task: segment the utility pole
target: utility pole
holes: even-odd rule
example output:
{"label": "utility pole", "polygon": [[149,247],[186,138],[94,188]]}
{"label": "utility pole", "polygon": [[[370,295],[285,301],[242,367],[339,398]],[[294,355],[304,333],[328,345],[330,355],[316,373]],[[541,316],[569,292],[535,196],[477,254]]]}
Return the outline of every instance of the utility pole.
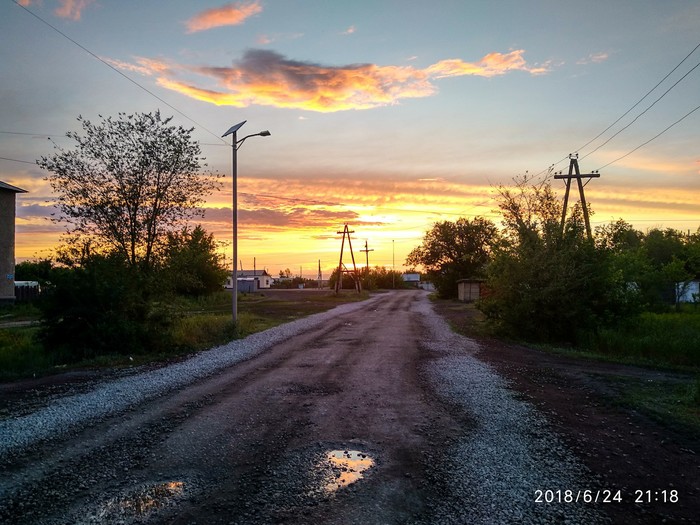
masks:
{"label": "utility pole", "polygon": [[318,263],[318,272],[317,276],[318,286],[319,290],[322,286],[322,280],[321,263],[319,258]]}
{"label": "utility pole", "polygon": [[[339,261],[338,272],[335,290],[336,295],[342,287],[343,274],[348,273],[352,275],[357,292],[361,294],[361,284],[357,270],[351,243],[350,234],[355,232],[349,230],[347,223],[345,223],[343,232],[339,231],[336,233],[343,235],[341,246],[340,259]],[[353,265],[353,270],[344,269],[343,259],[343,255],[345,240],[346,236],[347,238]]]}
{"label": "utility pole", "polygon": [[395,289],[395,242],[396,241],[392,240],[392,289]]}
{"label": "utility pole", "polygon": [[366,270],[365,272],[367,277],[369,277],[369,263],[368,254],[370,251],[374,251],[374,249],[368,249],[368,241],[366,240],[364,249],[359,251],[366,253]]}
{"label": "utility pole", "polygon": [[601,176],[597,170],[587,174],[581,174],[578,163],[578,153],[569,155],[570,163],[568,174],[564,175],[561,171],[553,177],[557,179],[565,180],[566,187],[561,224],[561,232],[563,236],[568,205],[568,202],[572,180],[576,179],[577,181],[581,204],[588,238],[592,240],[592,233],[590,223],[589,215],[584,193],[584,185],[581,179],[588,178],[587,184],[593,178],[597,178]]}

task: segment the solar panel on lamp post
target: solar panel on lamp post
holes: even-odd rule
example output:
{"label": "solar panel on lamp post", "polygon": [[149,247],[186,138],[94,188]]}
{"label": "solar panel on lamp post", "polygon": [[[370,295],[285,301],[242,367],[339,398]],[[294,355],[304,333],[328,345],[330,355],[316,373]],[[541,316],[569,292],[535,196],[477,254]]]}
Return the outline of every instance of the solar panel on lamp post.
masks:
{"label": "solar panel on lamp post", "polygon": [[271,136],[270,132],[266,130],[258,133],[248,135],[239,140],[237,138],[237,131],[248,121],[243,121],[233,126],[222,135],[222,138],[232,134],[232,226],[233,246],[232,299],[232,318],[234,323],[237,323],[237,294],[238,290],[237,283],[237,261],[238,257],[237,250],[238,227],[237,214],[237,151],[246,139],[255,136]]}

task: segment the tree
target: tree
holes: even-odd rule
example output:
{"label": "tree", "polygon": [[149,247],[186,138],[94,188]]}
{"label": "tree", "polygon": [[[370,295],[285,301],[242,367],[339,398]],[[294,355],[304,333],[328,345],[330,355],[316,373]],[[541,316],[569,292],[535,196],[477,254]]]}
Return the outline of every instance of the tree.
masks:
{"label": "tree", "polygon": [[108,117],[96,124],[79,116],[84,133],[69,132],[65,135],[76,142],[74,149],[66,150],[56,146],[57,152],[36,162],[51,173],[46,177],[57,196],[59,214],[55,220],[67,224],[69,236],[89,240],[94,249],[102,253],[117,252],[133,267],[141,265],[146,271],[152,267],[157,249],[166,238],[166,234],[197,214],[204,196],[219,188],[218,175],[199,173],[203,166],[199,144],[191,139],[192,130],[170,124],[172,117],[164,119],[158,111],[154,113],[119,114],[117,118]]}
{"label": "tree", "polygon": [[160,277],[166,288],[173,290],[176,294],[200,296],[220,290],[229,272],[221,266],[214,239],[212,234],[208,234],[199,224],[193,229],[185,227],[179,232],[169,232],[162,256],[162,273]]}
{"label": "tree", "polygon": [[488,287],[491,293],[478,305],[490,318],[497,321],[510,334],[529,339],[576,342],[584,334],[594,333],[601,327],[610,325],[625,317],[634,308],[633,291],[611,264],[610,252],[596,247],[587,237],[581,206],[576,204],[561,230],[561,206],[547,182],[533,186],[523,179],[517,181],[515,190],[501,189],[499,205],[503,213],[504,235],[494,251],[494,257],[488,268]]}
{"label": "tree", "polygon": [[436,222],[430,231],[426,232],[422,244],[410,252],[405,263],[410,266],[422,265],[441,297],[455,297],[457,293],[457,280],[464,278],[473,278],[483,276],[486,266],[490,259],[491,249],[498,236],[498,230],[492,222],[479,216],[472,219],[460,218],[455,222],[448,221]]}

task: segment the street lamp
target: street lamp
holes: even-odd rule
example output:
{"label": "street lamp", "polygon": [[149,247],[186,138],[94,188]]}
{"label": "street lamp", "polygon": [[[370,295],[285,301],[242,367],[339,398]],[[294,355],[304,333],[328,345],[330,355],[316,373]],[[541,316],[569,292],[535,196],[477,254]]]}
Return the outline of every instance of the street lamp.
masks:
{"label": "street lamp", "polygon": [[254,134],[248,135],[239,140],[237,138],[237,131],[248,121],[243,121],[231,127],[227,132],[222,135],[222,138],[232,134],[232,213],[233,255],[233,271],[232,276],[233,280],[232,307],[232,319],[235,324],[237,321],[237,261],[238,257],[237,252],[237,231],[238,227],[237,220],[237,152],[247,138],[255,136],[271,136],[270,132],[266,130]]}

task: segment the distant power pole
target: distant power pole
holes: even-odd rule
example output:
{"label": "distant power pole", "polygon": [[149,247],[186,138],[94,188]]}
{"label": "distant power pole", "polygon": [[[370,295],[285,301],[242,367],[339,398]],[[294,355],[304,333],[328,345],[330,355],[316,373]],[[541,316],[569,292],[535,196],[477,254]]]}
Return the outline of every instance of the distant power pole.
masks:
{"label": "distant power pole", "polygon": [[[343,236],[341,246],[340,258],[339,262],[337,279],[335,288],[335,292],[338,293],[341,288],[342,290],[342,282],[344,273],[348,273],[352,275],[357,292],[361,293],[361,284],[357,270],[351,243],[350,233],[354,233],[354,231],[350,231],[346,223],[342,232],[338,231],[337,234],[342,234]],[[353,270],[349,270],[344,267],[343,260],[343,255],[345,240],[346,236],[347,238],[353,265]]]}
{"label": "distant power pole", "polygon": [[565,180],[566,187],[561,224],[561,231],[563,236],[571,184],[573,179],[577,180],[581,204],[588,238],[592,240],[592,233],[590,223],[589,215],[584,193],[584,185],[581,179],[588,178],[587,184],[593,178],[597,178],[601,176],[597,170],[587,174],[581,174],[579,169],[578,160],[578,153],[569,155],[570,163],[568,174],[564,174],[560,172],[553,177],[559,179]]}
{"label": "distant power pole", "polygon": [[365,245],[365,249],[359,251],[366,253],[366,271],[365,271],[367,278],[369,275],[369,265],[368,254],[370,251],[374,251],[374,249],[368,249],[368,242],[366,239]]}
{"label": "distant power pole", "polygon": [[319,258],[318,263],[318,272],[317,276],[318,286],[319,290],[322,286],[322,280],[321,263]]}

